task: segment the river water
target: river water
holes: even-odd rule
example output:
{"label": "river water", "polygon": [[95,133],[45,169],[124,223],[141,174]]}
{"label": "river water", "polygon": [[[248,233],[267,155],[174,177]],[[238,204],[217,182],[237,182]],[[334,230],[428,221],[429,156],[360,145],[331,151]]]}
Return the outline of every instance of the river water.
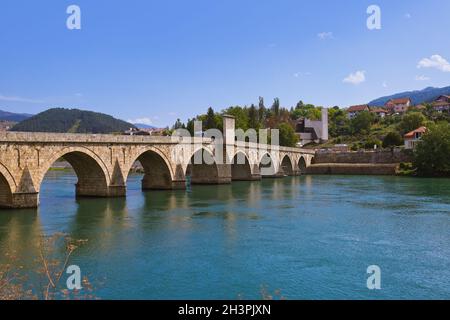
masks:
{"label": "river water", "polygon": [[[0,210],[0,252],[16,252],[24,269],[31,268],[29,262],[37,257],[36,244],[41,234],[66,233],[76,239],[88,239],[87,243],[75,252],[71,263],[78,265],[93,285],[95,297],[105,299],[260,299],[267,294],[288,299],[450,299],[450,180],[388,177],[342,176],[309,176],[279,179],[268,179],[261,182],[236,182],[231,185],[215,186],[196,186],[186,191],[141,192],[139,175],[129,176],[127,199],[74,199],[74,186],[77,178],[72,173],[54,171],[47,174],[41,193],[41,207],[37,210]],[[381,268],[381,290],[368,290],[366,284],[370,264]],[[5,261],[4,255],[0,255],[0,263]]]}

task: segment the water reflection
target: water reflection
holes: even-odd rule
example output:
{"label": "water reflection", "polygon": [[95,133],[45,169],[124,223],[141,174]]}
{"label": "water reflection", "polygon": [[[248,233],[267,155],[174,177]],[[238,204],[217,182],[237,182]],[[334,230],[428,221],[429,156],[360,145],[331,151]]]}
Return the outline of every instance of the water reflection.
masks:
{"label": "water reflection", "polygon": [[[450,298],[449,271],[441,266],[450,264],[450,219],[450,181],[441,179],[408,179],[392,177],[309,176],[280,179],[267,179],[257,182],[236,182],[230,185],[212,186],[195,186],[189,191],[140,191],[140,175],[130,175],[127,198],[107,199],[75,199],[73,184],[77,178],[67,173],[57,173],[49,177],[42,186],[40,210],[26,210],[0,211],[0,249],[20,252],[23,261],[37,256],[36,245],[40,235],[62,231],[78,239],[88,239],[88,243],[77,252],[74,258],[91,279],[110,279],[98,288],[97,295],[103,298],[149,298],[186,299],[209,298],[214,299],[235,298],[240,294],[247,298],[260,298],[259,293],[262,284],[281,289],[286,298],[370,298],[370,293],[361,292],[360,271],[375,261],[392,271],[385,282],[395,284],[384,289],[381,298],[425,297]],[[412,281],[404,282],[400,277],[405,269],[415,271]],[[426,280],[421,274],[434,274]]]}

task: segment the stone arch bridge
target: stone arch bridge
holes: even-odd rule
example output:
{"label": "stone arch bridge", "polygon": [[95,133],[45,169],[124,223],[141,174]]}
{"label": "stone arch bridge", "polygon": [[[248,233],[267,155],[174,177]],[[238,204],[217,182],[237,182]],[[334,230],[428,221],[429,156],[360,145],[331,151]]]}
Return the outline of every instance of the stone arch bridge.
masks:
{"label": "stone arch bridge", "polygon": [[[235,141],[233,131],[230,132],[233,139],[225,139],[220,147],[213,138],[201,138],[131,136],[80,134],[29,133],[11,132],[0,133],[0,208],[34,208],[38,206],[40,188],[44,177],[55,161],[62,158],[71,164],[78,178],[76,189],[76,196],[103,197],[125,197],[127,180],[131,168],[137,160],[141,163],[145,171],[141,189],[147,190],[182,189],[186,187],[186,179],[193,184],[225,184],[237,180],[258,180],[264,177],[277,177],[302,174],[310,164],[314,155],[314,151],[297,148],[290,148]],[[231,129],[234,130],[234,121]]]}

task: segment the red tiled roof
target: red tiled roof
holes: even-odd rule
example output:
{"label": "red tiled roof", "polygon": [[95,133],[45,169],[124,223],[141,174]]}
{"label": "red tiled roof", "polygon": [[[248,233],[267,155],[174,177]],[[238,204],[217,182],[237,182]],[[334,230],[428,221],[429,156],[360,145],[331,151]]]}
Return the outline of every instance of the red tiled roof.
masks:
{"label": "red tiled roof", "polygon": [[372,108],[370,111],[370,112],[375,113],[387,113],[387,112],[385,109],[381,108]]}
{"label": "red tiled roof", "polygon": [[367,105],[355,105],[357,106],[353,106],[349,107],[347,111],[350,112],[354,112],[365,111],[369,109],[369,106]]}
{"label": "red tiled roof", "polygon": [[397,99],[392,99],[387,102],[389,103],[398,105],[396,104],[406,104],[411,101],[410,98],[401,98]]}
{"label": "red tiled roof", "polygon": [[426,132],[427,130],[427,128],[423,126],[406,134],[404,136],[405,139],[412,138],[414,138],[415,134],[418,133],[422,133],[422,134]]}

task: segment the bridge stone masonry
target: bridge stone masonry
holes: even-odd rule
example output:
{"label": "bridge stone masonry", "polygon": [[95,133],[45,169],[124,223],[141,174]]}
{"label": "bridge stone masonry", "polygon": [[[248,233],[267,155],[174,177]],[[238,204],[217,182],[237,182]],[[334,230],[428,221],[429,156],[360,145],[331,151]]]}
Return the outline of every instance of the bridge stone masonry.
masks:
{"label": "bridge stone masonry", "polygon": [[192,184],[225,184],[241,180],[249,181],[258,180],[264,177],[279,177],[305,173],[314,156],[314,151],[297,148],[291,148],[237,141],[235,137],[235,119],[225,115],[224,120],[224,128],[225,136],[220,144],[215,138],[192,137],[164,137],[80,134],[0,132],[0,208],[38,208],[40,188],[46,174],[57,160],[63,159],[70,163],[77,176],[76,193],[77,197],[126,197],[126,185],[130,170],[135,162],[139,161],[144,169],[142,184],[142,190],[166,190],[186,188],[187,176]]}

